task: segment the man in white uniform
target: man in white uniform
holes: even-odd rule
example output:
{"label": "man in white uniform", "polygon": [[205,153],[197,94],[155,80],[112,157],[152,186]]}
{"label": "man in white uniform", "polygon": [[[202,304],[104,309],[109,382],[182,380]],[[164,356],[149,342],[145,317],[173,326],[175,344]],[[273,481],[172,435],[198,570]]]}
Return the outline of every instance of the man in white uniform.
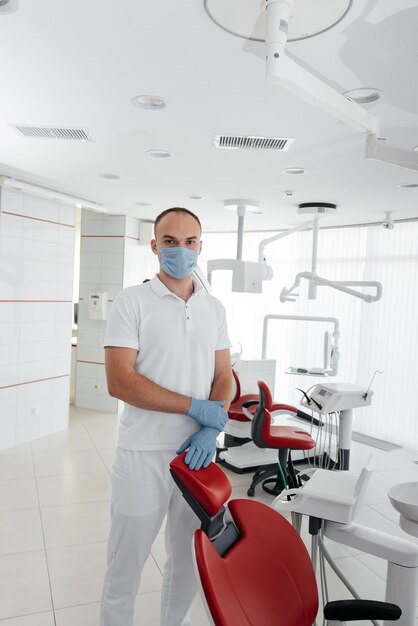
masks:
{"label": "man in white uniform", "polygon": [[161,604],[161,626],[187,626],[191,624],[189,610],[196,591],[191,548],[192,535],[197,525],[197,518],[182,497],[169,472],[169,463],[179,451],[188,450],[185,461],[192,470],[209,465],[216,451],[216,437],[226,423],[231,393],[231,366],[224,306],[193,281],[192,273],[201,249],[201,225],[197,216],[182,207],[163,211],[155,220],[155,238],[151,242],[152,251],[158,256],[160,271],[151,281],[122,290],[115,299],[109,315],[105,343],[106,370],[109,394],[124,401],[112,481],[112,524],[108,547],[108,566],[102,597],[101,626],[133,626],[134,605],[142,570],[165,516],[167,517],[165,536],[167,559],[164,571]]}

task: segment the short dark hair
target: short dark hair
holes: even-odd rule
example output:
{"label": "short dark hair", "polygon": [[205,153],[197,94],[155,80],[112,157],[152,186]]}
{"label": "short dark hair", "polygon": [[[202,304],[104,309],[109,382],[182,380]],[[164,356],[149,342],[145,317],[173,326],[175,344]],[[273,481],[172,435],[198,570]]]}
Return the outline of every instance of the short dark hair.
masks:
{"label": "short dark hair", "polygon": [[194,213],[187,209],[182,207],[173,207],[165,210],[156,217],[154,224],[154,234],[156,237],[156,231],[158,223],[167,215],[174,212],[180,213],[184,213],[189,215],[196,220],[200,228],[200,231],[202,231],[201,223],[198,217]]}

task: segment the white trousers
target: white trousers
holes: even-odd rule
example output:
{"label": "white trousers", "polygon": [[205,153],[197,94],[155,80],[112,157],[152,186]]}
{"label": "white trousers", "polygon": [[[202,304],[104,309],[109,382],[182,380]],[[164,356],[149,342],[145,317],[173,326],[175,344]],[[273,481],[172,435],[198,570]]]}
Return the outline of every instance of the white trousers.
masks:
{"label": "white trousers", "polygon": [[143,567],[150,554],[151,547],[167,514],[165,537],[167,556],[163,577],[160,620],[161,626],[190,626],[190,607],[197,590],[192,559],[192,536],[200,522],[182,496],[169,471],[169,463],[175,456],[175,451],[142,451],[117,449],[112,479],[112,504],[111,509],[112,521],[108,547],[108,568],[104,583],[101,610],[101,626],[133,626],[134,605]]}

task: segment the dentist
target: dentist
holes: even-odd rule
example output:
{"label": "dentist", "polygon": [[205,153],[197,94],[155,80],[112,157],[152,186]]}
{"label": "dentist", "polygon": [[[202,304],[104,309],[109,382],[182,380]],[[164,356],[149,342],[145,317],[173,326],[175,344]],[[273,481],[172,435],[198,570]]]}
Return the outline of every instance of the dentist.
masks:
{"label": "dentist", "polygon": [[105,362],[109,394],[124,402],[112,479],[112,522],[108,546],[108,569],[105,577],[101,609],[101,626],[133,626],[134,605],[144,565],[150,554],[152,545],[166,516],[165,539],[167,558],[164,570],[161,600],[160,626],[187,626],[191,625],[189,610],[196,592],[191,546],[192,535],[197,526],[197,519],[176,488],[169,472],[169,463],[177,452],[187,450],[186,462],[192,470],[208,466],[216,451],[216,437],[226,423],[231,390],[230,344],[223,305],[193,280],[192,273],[201,250],[201,225],[198,217],[186,209],[176,207],[164,211],[155,220],[155,238],[151,242],[151,249],[158,257],[160,269],[151,281],[123,289],[114,300],[109,316],[105,340]]}

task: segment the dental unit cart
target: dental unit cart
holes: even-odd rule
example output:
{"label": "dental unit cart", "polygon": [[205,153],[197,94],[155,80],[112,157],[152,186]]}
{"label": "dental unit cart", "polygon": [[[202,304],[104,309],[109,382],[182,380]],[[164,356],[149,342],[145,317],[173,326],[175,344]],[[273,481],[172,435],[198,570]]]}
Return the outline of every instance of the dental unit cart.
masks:
{"label": "dental unit cart", "polygon": [[339,414],[338,437],[338,459],[334,465],[335,469],[349,470],[349,465],[352,433],[353,413],[353,409],[368,406],[370,405],[373,391],[350,383],[336,383],[322,384],[316,385],[304,395],[300,404],[324,417],[333,413]]}
{"label": "dental unit cart", "polygon": [[[295,528],[300,531],[301,515],[309,515],[309,531],[311,535],[311,556],[314,569],[316,569],[319,549],[319,566],[324,556],[338,576],[354,596],[358,595],[345,578],[333,561],[323,541],[323,537],[386,560],[387,566],[385,601],[396,604],[402,609],[402,615],[397,623],[401,626],[415,626],[418,589],[418,546],[411,541],[361,525],[353,521],[363,500],[371,473],[367,465],[358,476],[352,472],[338,472],[321,469],[317,469],[303,487],[283,491],[272,503],[272,508],[281,513],[291,513]],[[384,620],[383,626],[390,626],[393,622]]]}

